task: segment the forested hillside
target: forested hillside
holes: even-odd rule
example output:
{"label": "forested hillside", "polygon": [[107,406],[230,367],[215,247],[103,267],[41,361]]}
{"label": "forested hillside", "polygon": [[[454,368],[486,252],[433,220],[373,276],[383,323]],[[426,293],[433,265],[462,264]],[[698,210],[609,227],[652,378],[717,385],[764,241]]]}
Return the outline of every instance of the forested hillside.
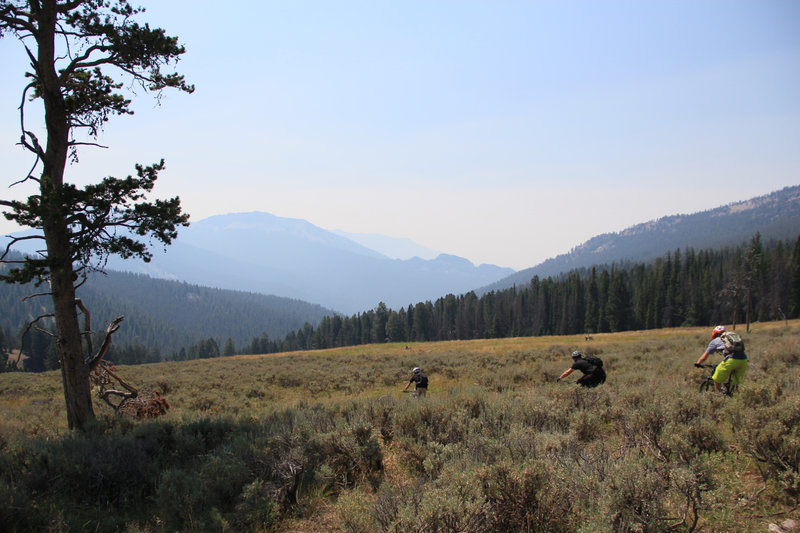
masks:
{"label": "forested hillside", "polygon": [[[297,300],[251,293],[215,289],[178,282],[154,279],[144,275],[111,272],[106,275],[96,273],[79,289],[78,294],[90,312],[94,332],[103,331],[109,321],[118,316],[125,316],[122,327],[114,337],[115,344],[110,355],[119,362],[146,362],[164,359],[211,357],[225,354],[225,346],[248,344],[254,336],[282,337],[308,323],[316,326],[323,316],[332,314],[331,310]],[[43,287],[0,284],[0,328],[9,345],[15,345],[19,330],[30,320],[50,312],[51,301],[47,296],[25,299],[29,295],[45,292]],[[40,342],[38,333],[32,332],[30,342]],[[38,323],[47,329],[47,319]]]}
{"label": "forested hillside", "polygon": [[259,352],[323,348],[381,342],[430,341],[608,332],[669,327],[740,323],[800,317],[800,239],[763,243],[759,234],[748,244],[740,247],[698,251],[689,248],[677,250],[649,263],[624,263],[574,270],[562,276],[542,279],[535,277],[527,286],[490,292],[480,297],[473,292],[458,296],[450,294],[433,302],[421,302],[406,309],[393,310],[381,305],[373,310],[348,317],[326,316],[315,331],[309,328],[289,334],[283,342],[273,342],[259,346]]}
{"label": "forested hillside", "polygon": [[[131,274],[97,275],[79,291],[91,313],[95,331],[103,329],[108,321],[121,314],[126,317],[109,357],[116,362],[134,363],[173,359],[194,359],[241,353],[264,353],[388,342],[405,342],[593,333],[669,327],[737,323],[800,317],[800,239],[763,242],[756,234],[748,245],[711,250],[678,249],[648,263],[628,262],[575,270],[558,277],[534,278],[525,286],[486,293],[449,294],[433,302],[426,301],[395,310],[381,303],[376,308],[347,317],[295,300],[207,288]],[[0,287],[0,303],[5,311],[0,321],[5,339],[13,339],[22,324],[47,311],[48,299],[38,297],[21,304],[22,298],[36,291],[32,288],[4,285]],[[28,349],[46,350],[49,340],[33,332]],[[34,369],[56,368],[54,360]]]}
{"label": "forested hillside", "polygon": [[549,259],[537,266],[520,271],[476,291],[478,295],[491,291],[526,285],[535,276],[542,278],[559,275],[577,269],[615,262],[652,260],[678,248],[713,249],[738,246],[748,241],[754,234],[759,233],[765,241],[790,239],[796,236],[800,223],[800,185],[785,188],[770,194],[696,213],[674,215],[636,225],[616,233],[608,233],[596,236],[567,253]]}

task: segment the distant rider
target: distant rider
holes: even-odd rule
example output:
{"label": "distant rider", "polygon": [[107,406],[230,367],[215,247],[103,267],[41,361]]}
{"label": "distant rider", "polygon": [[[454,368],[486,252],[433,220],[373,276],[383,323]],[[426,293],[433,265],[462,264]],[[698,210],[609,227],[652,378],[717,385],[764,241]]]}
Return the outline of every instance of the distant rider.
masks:
{"label": "distant rider", "polygon": [[725,344],[722,337],[726,332],[726,328],[720,324],[714,328],[712,335],[712,339],[704,352],[695,364],[696,367],[701,367],[702,363],[712,354],[718,352],[722,354],[724,358],[722,362],[717,365],[712,376],[716,391],[720,391],[722,384],[726,383],[729,377],[733,374],[732,383],[738,385],[746,372],[748,365],[748,358],[744,352],[738,353],[726,353]]}
{"label": "distant rider", "polygon": [[575,370],[581,371],[584,375],[577,380],[577,384],[586,387],[595,387],[606,381],[606,374],[598,357],[596,361],[592,361],[583,357],[581,351],[575,351],[571,354],[573,362],[572,366],[561,374],[558,381],[568,376]]}
{"label": "distant rider", "polygon": [[415,389],[413,393],[414,396],[420,398],[426,396],[428,385],[428,378],[426,374],[422,372],[419,367],[415,367],[412,371],[412,375],[407,385],[403,390],[406,391],[413,382],[415,385]]}

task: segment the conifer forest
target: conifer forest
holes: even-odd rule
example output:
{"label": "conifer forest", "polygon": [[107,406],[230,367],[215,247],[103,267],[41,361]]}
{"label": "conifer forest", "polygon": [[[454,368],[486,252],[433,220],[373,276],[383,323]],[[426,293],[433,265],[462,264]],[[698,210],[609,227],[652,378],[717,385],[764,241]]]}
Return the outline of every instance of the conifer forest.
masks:
{"label": "conifer forest", "polygon": [[[556,277],[534,277],[528,285],[480,294],[474,291],[459,295],[449,294],[434,301],[418,302],[396,310],[379,303],[375,308],[348,317],[313,306],[314,321],[298,322],[301,309],[289,309],[287,305],[299,306],[303,302],[283,303],[282,310],[268,314],[265,308],[252,307],[252,295],[241,294],[229,299],[214,296],[210,289],[189,287],[193,299],[200,295],[198,302],[184,302],[185,314],[174,307],[159,315],[137,316],[137,309],[127,309],[131,322],[126,324],[136,335],[115,344],[108,358],[118,363],[133,364],[172,360],[188,360],[240,354],[254,354],[351,346],[376,343],[484,339],[509,337],[584,334],[719,324],[743,324],[800,317],[800,239],[763,242],[759,234],[741,246],[697,251],[691,248],[678,249],[652,262],[626,262],[574,270]],[[31,310],[23,312],[17,305],[28,287],[0,286],[0,300],[7,311],[0,324],[0,351],[18,346]],[[58,361],[49,336],[37,330],[30,330],[23,346],[29,371],[55,370]],[[148,309],[152,312],[169,293],[169,281],[151,280],[160,298],[148,298]],[[133,276],[137,292],[147,293],[146,276]],[[206,309],[200,318],[192,318],[190,310],[194,305]],[[280,328],[269,328],[260,324],[279,317]],[[105,307],[113,307],[113,300],[106,301],[93,297]],[[169,317],[180,318],[181,323],[171,323]]]}
{"label": "conifer forest", "polygon": [[490,292],[479,296],[474,291],[458,296],[450,294],[433,302],[420,302],[398,310],[389,309],[382,303],[372,310],[349,317],[326,316],[316,329],[309,327],[291,333],[282,341],[253,338],[248,354],[325,348],[373,343],[457,340],[527,336],[585,334],[674,327],[757,322],[800,317],[800,240],[763,243],[760,235],[755,235],[748,244],[737,247],[698,251],[689,248],[675,251],[650,263],[624,263],[574,270],[555,278],[533,279],[528,286]]}

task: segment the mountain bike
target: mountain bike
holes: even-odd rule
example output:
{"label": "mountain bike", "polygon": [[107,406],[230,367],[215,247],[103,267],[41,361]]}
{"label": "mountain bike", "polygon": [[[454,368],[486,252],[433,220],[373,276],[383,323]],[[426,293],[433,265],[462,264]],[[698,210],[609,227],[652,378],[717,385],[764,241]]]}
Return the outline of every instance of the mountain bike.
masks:
{"label": "mountain bike", "polygon": [[[702,364],[698,365],[694,365],[699,368],[703,368],[707,370],[707,373],[701,382],[699,390],[702,393],[715,390],[715,383],[712,377],[717,366],[717,364]],[[720,391],[728,396],[732,396],[738,386],[732,382],[733,374],[732,372],[726,383],[720,385]]]}

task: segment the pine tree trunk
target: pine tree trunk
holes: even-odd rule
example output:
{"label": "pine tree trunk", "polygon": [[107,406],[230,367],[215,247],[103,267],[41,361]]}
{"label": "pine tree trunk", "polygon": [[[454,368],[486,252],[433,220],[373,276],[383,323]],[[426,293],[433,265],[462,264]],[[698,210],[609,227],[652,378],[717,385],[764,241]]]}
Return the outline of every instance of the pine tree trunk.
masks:
{"label": "pine tree trunk", "polygon": [[46,225],[45,230],[48,246],[48,256],[55,260],[51,272],[51,288],[57,331],[57,347],[60,361],[69,429],[84,430],[88,422],[95,419],[92,403],[89,370],[84,356],[75,300],[74,275],[72,268],[68,241],[66,241],[66,230],[62,232],[53,229],[52,225]]}
{"label": "pine tree trunk", "polygon": [[57,15],[55,3],[48,2],[42,5],[37,38],[38,48],[38,65],[47,132],[47,143],[42,160],[43,169],[39,185],[43,208],[42,223],[50,271],[50,282],[57,334],[57,347],[61,366],[69,429],[85,429],[87,422],[94,419],[88,368],[83,355],[81,333],[76,310],[72,250],[68,227],[66,208],[62,200],[64,174],[69,146],[70,127],[64,100],[55,65],[55,34]]}

